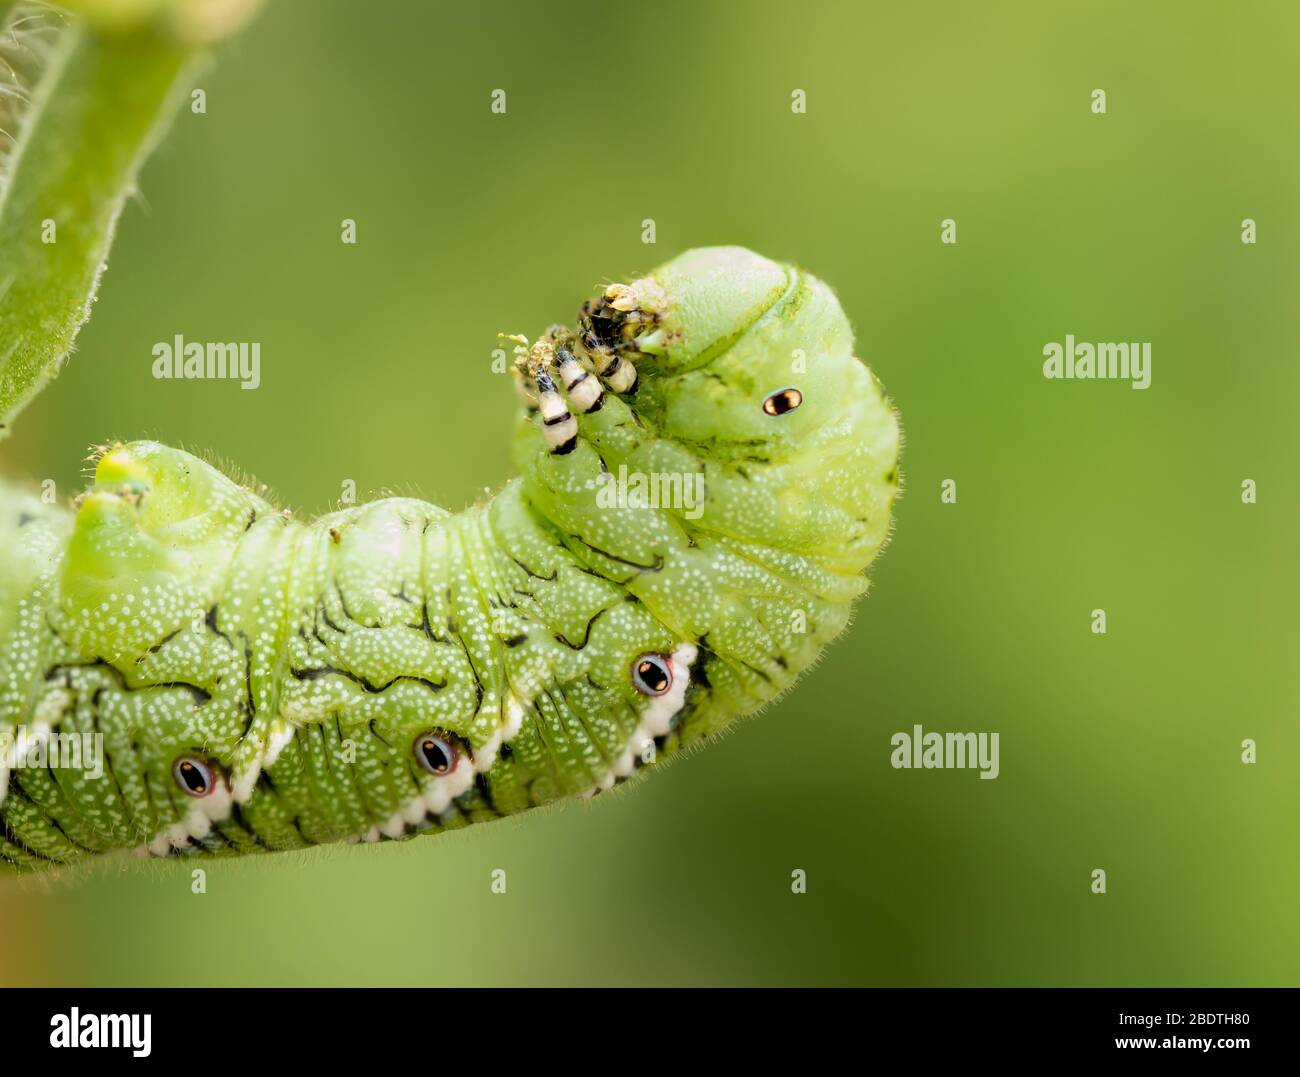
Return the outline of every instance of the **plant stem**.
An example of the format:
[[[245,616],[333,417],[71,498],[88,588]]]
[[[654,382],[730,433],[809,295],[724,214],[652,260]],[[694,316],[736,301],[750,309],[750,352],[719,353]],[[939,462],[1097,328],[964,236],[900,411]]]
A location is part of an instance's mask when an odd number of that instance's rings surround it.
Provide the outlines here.
[[[0,402],[0,438],[6,435],[15,415],[58,373],[89,313],[110,246],[115,224],[145,158],[165,129],[184,84],[185,67],[193,52],[147,28],[121,33],[100,33],[75,19],[47,24],[29,52],[38,58],[29,84],[16,86],[22,99],[9,156],[0,173]],[[33,7],[0,0],[0,33],[17,46],[32,18]]]

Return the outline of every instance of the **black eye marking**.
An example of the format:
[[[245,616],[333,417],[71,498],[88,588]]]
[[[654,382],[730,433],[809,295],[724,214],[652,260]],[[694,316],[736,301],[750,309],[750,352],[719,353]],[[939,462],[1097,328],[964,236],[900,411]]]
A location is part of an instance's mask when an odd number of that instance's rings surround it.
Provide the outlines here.
[[[212,767],[204,760],[196,756],[182,756],[173,764],[173,775],[178,785],[185,793],[196,798],[204,797],[210,794],[216,786],[216,778]]]
[[[803,403],[803,394],[798,388],[790,387],[778,391],[772,394],[765,399],[762,406],[766,414],[773,416],[780,416],[797,408]]]
[[[462,754],[453,737],[439,730],[432,730],[418,737],[414,744],[414,753],[421,767],[431,774],[437,777],[445,776],[455,771]]]
[[[672,686],[673,677],[670,659],[664,655],[653,653],[640,655],[633,663],[631,672],[633,685],[640,692],[648,696],[661,696]]]

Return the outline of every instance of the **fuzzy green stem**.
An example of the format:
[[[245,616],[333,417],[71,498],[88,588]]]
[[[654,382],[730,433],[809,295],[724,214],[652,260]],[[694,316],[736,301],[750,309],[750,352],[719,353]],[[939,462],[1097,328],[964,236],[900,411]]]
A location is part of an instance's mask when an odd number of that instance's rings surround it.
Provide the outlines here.
[[[0,435],[6,435],[15,415],[60,371],[90,310],[118,218],[142,164],[172,115],[192,51],[151,29],[101,34],[74,18],[50,28],[38,43],[41,54],[30,85],[16,87],[22,95],[6,161],[0,172]],[[19,48],[34,6],[0,1],[0,33]]]

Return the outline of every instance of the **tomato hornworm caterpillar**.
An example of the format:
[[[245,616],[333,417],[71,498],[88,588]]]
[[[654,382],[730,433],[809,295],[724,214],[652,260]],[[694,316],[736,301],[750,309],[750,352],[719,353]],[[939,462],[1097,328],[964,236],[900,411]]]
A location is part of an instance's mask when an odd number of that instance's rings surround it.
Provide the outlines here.
[[[37,867],[115,850],[178,856],[294,849],[326,842],[395,839],[508,815],[567,796],[596,794],[710,736],[781,694],[847,624],[852,603],[867,590],[865,571],[888,537],[898,484],[899,427],[875,377],[854,355],[851,329],[831,290],[811,275],[735,247],[691,250],[643,279],[611,286],[583,307],[576,328],[556,327],[517,348],[513,373],[523,405],[513,451],[521,473],[487,502],[454,514],[415,499],[387,498],[300,523],[196,457],[149,441],[107,448],[73,513],[11,488],[0,489],[0,738],[0,867]],[[702,505],[673,504],[686,482],[662,484],[663,498],[599,498],[611,473],[684,479],[703,492]],[[56,747],[79,739],[104,765],[68,765]]]

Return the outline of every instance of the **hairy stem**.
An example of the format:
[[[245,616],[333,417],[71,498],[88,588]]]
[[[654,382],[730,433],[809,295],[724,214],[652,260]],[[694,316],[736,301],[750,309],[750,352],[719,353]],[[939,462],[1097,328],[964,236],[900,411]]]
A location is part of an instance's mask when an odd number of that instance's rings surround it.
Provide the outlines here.
[[[46,6],[0,1],[0,223],[0,438],[6,435],[15,415],[60,371],[90,310],[118,217],[141,166],[172,114],[192,50],[150,28],[102,34],[81,21],[53,13]]]

